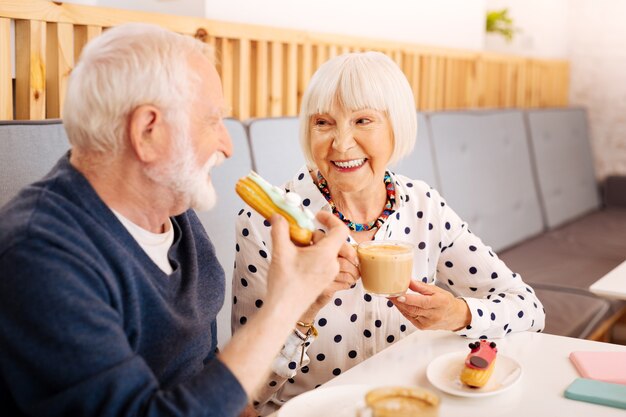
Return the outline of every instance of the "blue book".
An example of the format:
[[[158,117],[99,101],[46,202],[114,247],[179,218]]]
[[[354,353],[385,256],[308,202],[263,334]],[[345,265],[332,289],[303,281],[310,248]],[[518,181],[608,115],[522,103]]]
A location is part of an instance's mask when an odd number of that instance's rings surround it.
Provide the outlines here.
[[[569,385],[564,394],[566,398],[614,407],[622,409],[626,409],[626,385],[605,382],[596,380],[581,378],[577,378]]]

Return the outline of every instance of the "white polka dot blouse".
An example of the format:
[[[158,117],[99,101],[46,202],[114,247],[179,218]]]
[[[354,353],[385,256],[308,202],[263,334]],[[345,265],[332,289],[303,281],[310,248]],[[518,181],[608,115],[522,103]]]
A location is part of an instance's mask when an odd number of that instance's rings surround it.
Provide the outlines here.
[[[511,271],[490,248],[481,241],[446,203],[439,193],[423,182],[392,174],[396,192],[396,204],[393,212],[374,236],[375,241],[387,239],[410,241],[416,246],[413,277],[429,284],[437,283],[465,300],[472,314],[471,324],[456,333],[463,338],[499,338],[516,331],[542,331],[546,315],[532,288],[523,282],[521,276]],[[417,330],[386,298],[367,294],[359,281],[353,288],[335,293],[335,298],[318,313],[315,324],[319,334],[315,339],[309,339],[304,348],[306,354],[301,362],[303,341],[294,332],[285,343],[283,350],[274,362],[271,375],[255,398],[254,404],[260,415],[268,415],[294,396],[315,388]],[[262,306],[266,291],[266,276],[272,253],[269,223],[247,206],[238,213],[236,233],[236,257],[232,285],[233,297],[232,328],[235,333]],[[303,198],[303,204],[315,213],[321,210],[332,211],[312,179],[307,168],[303,166],[292,181],[284,185],[284,190],[297,192]]]

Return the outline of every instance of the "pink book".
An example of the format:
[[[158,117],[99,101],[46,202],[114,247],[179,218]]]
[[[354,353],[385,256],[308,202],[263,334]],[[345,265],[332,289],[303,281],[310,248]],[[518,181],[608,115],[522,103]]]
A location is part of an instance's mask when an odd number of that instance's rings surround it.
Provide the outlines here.
[[[570,354],[569,358],[575,366],[582,377],[602,381],[626,385],[626,351],[616,352],[607,352],[577,351]]]

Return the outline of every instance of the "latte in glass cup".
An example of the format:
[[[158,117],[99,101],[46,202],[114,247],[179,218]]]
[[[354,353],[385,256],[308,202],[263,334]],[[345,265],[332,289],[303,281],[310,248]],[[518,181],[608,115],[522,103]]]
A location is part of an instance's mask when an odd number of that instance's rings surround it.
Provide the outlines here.
[[[388,297],[395,297],[404,294],[408,288],[411,278],[413,266],[414,245],[408,242],[384,240],[364,242],[358,245],[357,250],[362,283],[367,293]]]

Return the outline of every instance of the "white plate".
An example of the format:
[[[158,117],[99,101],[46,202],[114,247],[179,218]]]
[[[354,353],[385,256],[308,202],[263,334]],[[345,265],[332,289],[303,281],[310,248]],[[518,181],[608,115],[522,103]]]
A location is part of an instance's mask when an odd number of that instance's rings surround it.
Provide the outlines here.
[[[321,416],[336,417],[355,417],[357,410],[363,407],[365,394],[375,386],[371,385],[337,385],[339,386],[323,387],[305,393],[293,398],[284,404],[278,411],[278,417],[317,417]]]
[[[485,397],[501,393],[509,389],[513,386],[521,379],[522,371],[521,365],[516,361],[509,357],[498,353],[493,374],[486,385],[481,388],[471,388],[467,386],[460,381],[460,374],[463,367],[465,359],[467,355],[467,351],[449,353],[438,357],[430,363],[427,369],[427,378],[435,387],[446,393],[458,396],[469,397]]]

